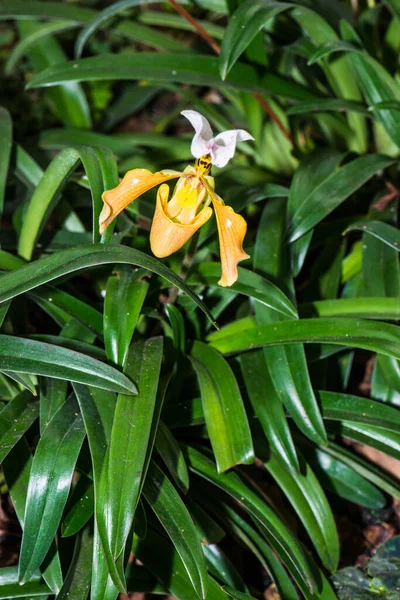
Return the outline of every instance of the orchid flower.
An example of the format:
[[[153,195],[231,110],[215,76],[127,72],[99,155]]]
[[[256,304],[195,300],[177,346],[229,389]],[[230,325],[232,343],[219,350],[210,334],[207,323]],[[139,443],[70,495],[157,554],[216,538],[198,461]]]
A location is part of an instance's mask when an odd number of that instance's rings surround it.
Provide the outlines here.
[[[195,132],[191,146],[191,152],[196,159],[194,166],[187,166],[183,172],[164,170],[154,173],[144,169],[134,169],[127,172],[117,187],[107,191],[102,196],[104,203],[99,222],[101,234],[123,209],[148,190],[160,184],[157,195],[156,206],[150,233],[150,243],[153,254],[159,258],[167,257],[180,249],[212,215],[211,204],[215,213],[218,231],[222,269],[222,276],[218,284],[222,286],[231,286],[238,278],[237,265],[239,261],[249,258],[242,246],[247,227],[245,220],[223,201],[214,191],[214,178],[210,176],[211,166],[224,167],[234,155],[237,142],[255,139],[244,130],[228,130],[214,137],[209,123],[205,117],[193,110],[187,110],[180,113],[191,122]],[[164,182],[179,178],[169,201],[169,186]]]

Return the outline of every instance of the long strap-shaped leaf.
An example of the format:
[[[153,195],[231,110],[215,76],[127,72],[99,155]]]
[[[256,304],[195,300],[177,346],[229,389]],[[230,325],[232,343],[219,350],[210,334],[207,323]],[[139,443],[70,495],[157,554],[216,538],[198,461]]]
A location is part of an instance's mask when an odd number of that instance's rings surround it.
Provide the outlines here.
[[[22,267],[15,271],[0,276],[0,303],[66,274],[90,267],[105,264],[123,263],[140,266],[161,276],[189,296],[204,312],[213,324],[215,322],[210,312],[201,300],[190,289],[181,278],[158,260],[135,249],[120,245],[116,246],[103,244],[92,244],[79,246],[58,252],[40,259]]]
[[[238,266],[238,280],[231,287],[226,289],[227,292],[238,293],[246,295],[253,299],[287,317],[292,318],[297,316],[296,309],[284,293],[275,285],[272,282],[258,274]],[[216,263],[203,263],[196,265],[187,282],[191,284],[204,284],[210,286],[216,286],[221,274],[220,264]]]
[[[265,530],[269,542],[289,569],[295,579],[313,591],[315,584],[313,576],[306,556],[296,537],[292,535],[287,527],[264,500],[239,478],[237,474],[233,472],[218,474],[214,464],[205,456],[195,449],[184,445],[184,452],[193,471],[222,489],[238,501],[241,505]]]
[[[254,453],[249,425],[238,385],[235,377],[229,365],[221,355],[202,342],[196,341],[193,345],[191,357],[194,368],[198,377],[204,413],[208,432],[216,460],[219,473],[225,471],[239,463],[248,464],[254,462]]]
[[[335,170],[330,173],[326,173],[323,179],[318,179],[315,185],[309,191],[308,195],[295,205],[289,215],[289,234],[291,243],[297,240],[335,209],[374,175],[392,164],[394,159],[376,154],[371,154],[356,159]],[[319,169],[318,157],[314,156],[314,163],[316,174]],[[291,196],[289,196],[289,207],[291,207]]]
[[[2,463],[2,468],[7,484],[8,488],[17,516],[22,528],[24,528],[24,524],[25,510],[31,470],[32,464],[32,458],[31,451],[25,437],[19,440],[17,445],[12,449]],[[61,567],[58,553],[54,542],[53,542],[47,555],[46,561],[41,570],[44,578],[47,584],[51,589],[53,593],[57,594],[61,589],[63,581]]]
[[[90,526],[87,526],[76,538],[74,551],[70,565],[65,579],[62,588],[57,596],[57,600],[69,600],[69,598],[74,598],[74,600],[86,600],[90,586],[90,582],[92,567],[93,541],[93,534]]]
[[[0,148],[0,215],[1,215],[3,208],[4,197],[11,151],[12,143],[12,121],[9,112],[4,108],[0,106],[0,138],[2,142]]]
[[[32,464],[25,510],[24,527],[19,567],[19,573],[20,581],[28,581],[30,577],[42,563],[49,549],[57,530],[68,495],[76,461],[85,435],[83,423],[75,397],[71,396],[67,402],[56,413],[44,432],[39,442]]]
[[[5,406],[0,413],[0,464],[11,450],[32,424],[37,418],[39,414],[39,404],[36,399],[32,402],[32,395],[28,391],[24,391],[16,396],[9,402]]]
[[[240,363],[248,395],[256,415],[272,448],[283,460],[289,468],[298,471],[299,467],[296,451],[291,435],[282,403],[270,377],[263,349],[259,349],[243,354],[240,358]]]
[[[270,377],[276,392],[294,419],[298,428],[308,437],[318,444],[326,442],[326,434],[318,405],[315,398],[308,371],[304,348],[300,343],[287,348],[280,346],[264,349],[265,359]],[[289,264],[289,250],[285,237],[286,223],[287,219],[285,203],[278,199],[267,203],[264,208],[261,221],[256,240],[254,260],[254,267],[265,276],[279,282],[282,287],[292,293],[293,284]],[[283,316],[258,302],[255,306],[256,318],[259,325],[277,322],[283,320]],[[302,177],[303,170],[299,168],[300,175],[297,174],[291,189],[293,195],[293,187],[304,189],[308,177]]]
[[[142,279],[143,272],[135,270],[128,266],[115,267],[107,282],[104,309],[104,339],[107,356],[110,360],[122,367],[128,354],[129,347],[142,307],[149,286],[148,282]]]
[[[210,335],[209,339],[213,346],[223,353],[229,354],[245,351],[256,347],[303,343],[317,343],[326,342],[330,344],[362,348],[400,359],[400,328],[394,325],[368,320],[340,318],[322,319],[305,319],[293,321],[286,321],[257,327],[235,334],[224,336],[224,330],[215,334]]]
[[[272,453],[264,464],[284,492],[304,525],[324,565],[329,571],[333,572],[337,569],[339,558],[339,539],[331,509],[318,480],[307,463],[302,459],[301,464],[301,473],[294,473],[288,470],[279,456]]]
[[[178,493],[161,469],[152,461],[149,468],[143,490],[143,494],[165,529],[175,548],[182,560],[194,588],[199,598],[205,598],[207,591],[207,571],[198,533],[189,513],[186,508]]]
[[[162,338],[153,338],[144,343],[139,342],[131,346],[125,370],[131,376],[138,382],[139,394],[134,401],[131,396],[118,395],[108,454],[105,459],[96,496],[96,519],[109,568],[116,585],[124,590],[123,574],[119,573],[115,566],[115,562],[123,553],[133,521],[142,485],[153,415],[155,407],[162,357]]]
[[[248,0],[242,3],[232,16],[227,27],[222,41],[220,59],[219,61],[221,78],[224,80],[231,69],[240,56],[253,40],[261,29],[271,20],[280,13],[294,5],[288,3],[273,1],[267,3],[260,0]]]
[[[96,359],[79,352],[53,344],[49,344],[31,339],[27,339],[4,335],[0,335],[0,370],[21,372],[57,378],[94,386],[113,391],[135,394],[137,388],[127,377],[112,367]]]
[[[75,45],[75,52],[77,59],[81,56],[84,48],[88,40],[102,24],[107,21],[115,15],[129,8],[143,4],[144,0],[120,0],[119,2],[115,2],[96,15],[80,33],[77,38]],[[157,2],[157,0],[150,0],[150,2]]]
[[[18,247],[18,253],[24,258],[30,261],[34,249],[36,240],[44,224],[45,220],[54,209],[59,197],[61,190],[81,160],[90,184],[93,210],[93,242],[98,242],[100,238],[98,230],[98,220],[102,205],[102,200],[101,196],[105,188],[103,182],[105,165],[111,161],[115,166],[115,160],[110,150],[103,148],[93,149],[88,146],[80,146],[75,148],[65,148],[52,161],[41,178],[29,203],[26,216],[23,222]],[[114,177],[113,185],[117,185],[119,179]]]
[[[116,402],[116,394],[95,388],[74,384],[74,388],[81,410],[86,430],[92,459],[94,485],[96,494],[103,464],[110,438]],[[107,562],[104,558],[104,552],[96,522],[94,533],[91,596],[94,600],[101,598],[105,600],[114,600],[119,593],[110,576]]]
[[[181,558],[176,549],[167,538],[157,533],[152,529],[149,529],[146,538],[142,540],[135,536],[133,547],[132,551],[169,591],[179,600],[192,600],[196,597],[193,592],[193,588]],[[208,574],[208,592],[207,597],[211,600],[226,600],[226,595],[221,589],[220,585]]]
[[[154,53],[143,53],[110,54],[71,61],[68,65],[53,66],[36,75],[28,84],[27,88],[56,85],[69,81],[110,80],[137,80],[145,77],[150,81],[155,81],[213,86],[223,88],[230,87],[260,92],[269,92],[302,100],[309,100],[315,98],[314,94],[307,89],[292,81],[274,73],[267,73],[264,77],[260,78],[255,67],[238,63],[232,68],[226,81],[221,80],[218,68],[218,62],[213,56],[194,54],[168,53],[159,54],[154,62]]]

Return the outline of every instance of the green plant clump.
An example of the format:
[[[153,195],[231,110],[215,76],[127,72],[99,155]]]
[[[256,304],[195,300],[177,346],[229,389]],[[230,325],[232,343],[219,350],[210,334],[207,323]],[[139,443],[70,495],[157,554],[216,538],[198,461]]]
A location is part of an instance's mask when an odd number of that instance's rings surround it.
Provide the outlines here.
[[[0,559],[0,597],[115,600],[120,593],[170,594],[181,600],[218,600],[272,597],[284,600],[400,598],[398,537],[372,559],[366,572],[353,568],[358,554],[340,546],[344,532],[338,525],[368,510],[386,514],[400,497],[400,480],[358,452],[360,444],[400,459],[400,232],[398,228],[400,129],[400,0],[218,0],[120,1],[3,0],[0,5],[0,60],[2,64],[2,105],[0,112],[0,456],[3,499],[9,497],[22,533],[14,539],[14,559]]]

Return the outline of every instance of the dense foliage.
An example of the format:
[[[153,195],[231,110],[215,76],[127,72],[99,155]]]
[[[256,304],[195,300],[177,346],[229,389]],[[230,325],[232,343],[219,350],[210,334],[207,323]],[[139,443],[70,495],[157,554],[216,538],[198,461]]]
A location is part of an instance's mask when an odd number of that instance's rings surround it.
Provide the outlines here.
[[[378,513],[400,498],[400,481],[357,451],[363,444],[400,459],[400,290],[398,210],[398,161],[400,150],[400,1],[359,0],[195,0],[188,2],[2,0],[1,10],[2,107],[0,111],[0,270],[0,456],[4,494],[8,493],[22,530],[18,567],[12,558],[0,568],[0,598],[51,596],[81,600],[115,600],[119,592],[171,593],[180,600],[261,597],[267,586],[285,600],[400,598],[399,538],[392,538],[361,571],[339,546],[345,534],[337,525],[362,507]],[[216,132],[234,128],[246,129],[256,141],[240,145],[228,166],[211,171],[219,196],[249,223],[244,248],[251,257],[240,264],[238,280],[230,287],[218,286],[221,270],[216,222],[213,216],[181,250],[162,260],[153,257],[148,240],[157,192],[153,188],[127,207],[101,237],[98,226],[103,192],[114,188],[129,169],[183,169],[195,161],[190,152],[192,129],[179,113],[190,108],[204,114]]]

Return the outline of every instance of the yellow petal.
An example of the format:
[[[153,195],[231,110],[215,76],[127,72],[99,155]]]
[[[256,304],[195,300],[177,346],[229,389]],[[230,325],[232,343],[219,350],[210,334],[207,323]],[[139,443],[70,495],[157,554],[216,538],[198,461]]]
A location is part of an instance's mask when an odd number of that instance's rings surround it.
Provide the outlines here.
[[[159,258],[167,257],[180,249],[193,235],[212,215],[212,211],[210,207],[203,208],[190,224],[182,224],[172,221],[168,215],[168,206],[169,188],[166,184],[160,186],[157,195],[157,201],[150,234],[150,243],[153,254]]]
[[[110,190],[105,191],[102,196],[104,205],[100,215],[99,222],[100,235],[104,232],[107,227],[116,217],[122,210],[141,195],[155,186],[168,180],[182,176],[182,173],[170,170],[166,170],[154,173],[146,169],[134,169],[127,172],[117,187]]]
[[[247,224],[243,217],[235,212],[232,208],[224,204],[223,200],[214,193],[209,190],[214,208],[217,221],[222,269],[222,276],[218,283],[222,286],[227,287],[232,285],[238,279],[237,263],[250,257],[244,252],[242,245],[247,229]]]

